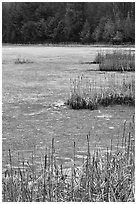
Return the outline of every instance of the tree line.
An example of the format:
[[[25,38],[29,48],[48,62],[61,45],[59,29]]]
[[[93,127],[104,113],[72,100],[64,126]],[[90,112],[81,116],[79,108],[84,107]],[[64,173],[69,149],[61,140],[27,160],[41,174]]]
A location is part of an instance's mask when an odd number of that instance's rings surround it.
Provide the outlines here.
[[[30,43],[68,43],[73,42],[86,44],[91,43],[115,43],[119,44],[124,43],[135,43],[135,2],[2,2],[2,42],[5,43],[27,44]]]

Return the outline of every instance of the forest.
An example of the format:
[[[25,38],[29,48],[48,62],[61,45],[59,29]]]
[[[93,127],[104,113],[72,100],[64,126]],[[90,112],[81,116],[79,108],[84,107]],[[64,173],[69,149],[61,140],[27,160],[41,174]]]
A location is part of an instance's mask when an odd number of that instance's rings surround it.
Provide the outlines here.
[[[57,43],[77,43],[88,44],[99,43],[122,44],[135,44],[135,2],[2,2],[2,43],[27,44],[34,44]]]

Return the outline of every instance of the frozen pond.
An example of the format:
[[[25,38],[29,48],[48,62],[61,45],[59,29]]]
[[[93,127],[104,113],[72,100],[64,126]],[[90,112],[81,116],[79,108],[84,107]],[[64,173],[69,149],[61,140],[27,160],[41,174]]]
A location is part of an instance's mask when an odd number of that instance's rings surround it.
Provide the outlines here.
[[[48,146],[51,145],[51,141],[54,136],[55,140],[55,146],[58,162],[67,167],[70,166],[73,154],[73,143],[75,138],[76,146],[76,154],[77,162],[81,161],[87,150],[87,145],[86,136],[90,131],[90,145],[91,151],[92,153],[98,144],[103,151],[107,146],[110,147],[110,141],[113,135],[114,143],[114,148],[117,144],[118,134],[122,135],[124,120],[130,120],[135,111],[134,107],[118,106],[103,108],[94,111],[84,110],[72,110],[65,106],[64,103],[68,98],[70,93],[70,79],[72,79],[83,74],[86,77],[92,79],[103,76],[102,74],[107,76],[109,73],[97,71],[99,66],[86,63],[93,61],[97,53],[101,50],[111,51],[113,48],[81,47],[55,47],[33,46],[28,47],[22,46],[6,46],[2,48],[3,60],[3,64],[2,75],[3,79],[2,86],[2,109],[3,113],[2,118],[2,127],[3,137],[2,141],[3,157],[3,166],[8,162],[8,150],[11,149],[12,154],[16,159],[19,155],[23,155],[26,159],[29,155],[31,150],[36,150],[36,155],[42,158]],[[34,63],[15,64],[16,58],[23,58]],[[116,73],[119,81],[123,73]]]

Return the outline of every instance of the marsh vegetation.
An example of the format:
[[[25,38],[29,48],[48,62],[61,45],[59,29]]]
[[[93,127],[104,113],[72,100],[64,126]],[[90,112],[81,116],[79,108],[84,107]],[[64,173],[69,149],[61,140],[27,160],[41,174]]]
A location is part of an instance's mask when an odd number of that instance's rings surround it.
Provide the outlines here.
[[[4,47],[3,56],[5,60],[3,64],[3,153],[2,199],[6,202],[31,202],[54,201],[101,202],[107,201],[118,202],[131,202],[135,201],[134,195],[135,191],[135,112],[135,82],[134,69],[130,72],[125,71],[116,72],[100,71],[99,64],[84,64],[83,61],[94,61],[99,52],[99,48],[83,47],[67,47],[63,48],[55,47],[16,47]],[[29,59],[23,61],[20,59]],[[30,61],[34,63],[27,63]]]
[[[124,52],[118,51],[114,51],[111,53],[102,52],[98,53],[94,61],[95,63],[99,64],[99,70],[102,71],[122,71],[120,72],[129,71],[135,71],[135,53],[131,50],[127,52],[123,51]]]
[[[108,78],[103,79],[101,76],[101,80],[103,80],[103,83],[100,80],[99,84],[96,80],[91,81],[88,79],[84,79],[83,75],[79,77],[78,78],[71,82],[71,92],[70,99],[67,100],[66,104],[72,108],[75,109],[87,109],[94,110],[100,107],[100,106],[104,106],[104,107],[112,105],[126,105],[130,106],[130,105],[134,106],[135,104],[135,80],[133,75],[129,77],[127,77],[124,75],[122,75],[122,79],[119,83],[116,79],[116,75],[115,74],[111,74]],[[101,84],[105,83],[105,84],[104,88]]]
[[[76,166],[76,143],[74,139],[73,144],[73,156],[72,163],[69,169],[64,169],[62,165],[57,165],[56,150],[54,143],[54,138],[52,139],[51,148],[46,150],[46,152],[43,158],[42,157],[40,166],[36,168],[35,157],[36,156],[33,151],[31,164],[22,160],[22,164],[15,168],[12,163],[12,156],[9,148],[9,168],[4,173],[2,181],[3,189],[2,193],[3,197],[3,201],[18,202],[71,202],[69,201],[78,202],[134,202],[135,186],[135,147],[134,128],[134,115],[130,122],[125,121],[123,125],[123,131],[122,135],[117,135],[117,144],[115,150],[113,146],[113,135],[111,138],[111,142],[104,152],[101,151],[99,145],[91,156],[90,149],[90,132],[87,136],[87,153],[85,157],[83,157],[83,161],[79,167]]]

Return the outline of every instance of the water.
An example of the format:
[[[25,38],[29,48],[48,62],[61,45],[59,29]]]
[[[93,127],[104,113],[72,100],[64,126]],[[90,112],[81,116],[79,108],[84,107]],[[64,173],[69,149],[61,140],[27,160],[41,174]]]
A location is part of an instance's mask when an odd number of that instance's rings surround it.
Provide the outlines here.
[[[21,104],[19,108],[21,112],[21,118],[17,121],[12,119],[12,124],[10,121],[10,129],[11,133],[14,132],[14,135],[8,133],[3,139],[3,150],[5,154],[6,154],[6,149],[4,151],[4,147],[10,147],[14,154],[16,158],[18,157],[17,150],[24,150],[23,154],[26,159],[29,155],[27,151],[30,150],[34,151],[34,147],[39,158],[44,156],[47,148],[51,147],[51,142],[53,137],[55,140],[55,150],[58,163],[68,167],[71,165],[73,157],[73,146],[74,140],[76,143],[76,159],[78,166],[82,161],[83,157],[87,156],[87,134],[90,134],[90,147],[91,155],[99,146],[102,150],[106,150],[107,147],[110,148],[110,142],[113,135],[113,146],[116,147],[118,140],[118,133],[122,139],[123,130],[123,126],[125,119],[130,121],[134,112],[134,107],[118,106],[114,106],[92,111],[88,110],[74,110],[70,109],[64,105],[63,101],[59,100],[51,105],[50,107],[43,106],[42,104],[32,104],[34,105],[26,104]],[[5,159],[8,156],[4,155]]]
[[[64,105],[70,94],[70,80],[84,74],[85,78],[90,78],[91,80],[100,78],[102,72],[89,70],[95,70],[95,67],[89,64],[82,64],[82,62],[93,61],[100,48],[85,47],[72,48],[26,47],[21,47],[15,46],[10,49],[3,48],[3,59],[5,59],[5,63],[3,65],[2,75],[3,79],[2,108],[2,130],[3,138],[2,143],[3,159],[3,166],[9,164],[8,150],[11,149],[12,159],[18,161],[18,157],[21,160],[32,160],[32,155],[35,149],[35,157],[37,158],[37,162],[41,163],[41,157],[43,159],[47,148],[51,147],[52,138],[55,138],[55,150],[58,162],[60,165],[62,163],[65,167],[69,167],[73,161],[73,144],[75,139],[76,145],[76,160],[78,165],[81,163],[82,159],[87,153],[87,142],[86,138],[90,131],[90,150],[92,154],[98,145],[102,151],[105,151],[106,147],[110,147],[110,141],[113,135],[114,141],[114,146],[116,146],[118,133],[122,135],[124,120],[130,120],[135,111],[134,107],[118,106],[109,107],[98,110],[91,111],[89,110],[74,110],[70,109]],[[27,56],[27,59],[31,59],[34,63],[30,64],[14,64],[16,58],[17,60],[19,53],[22,58]],[[121,79],[121,74],[118,73],[116,78]]]

